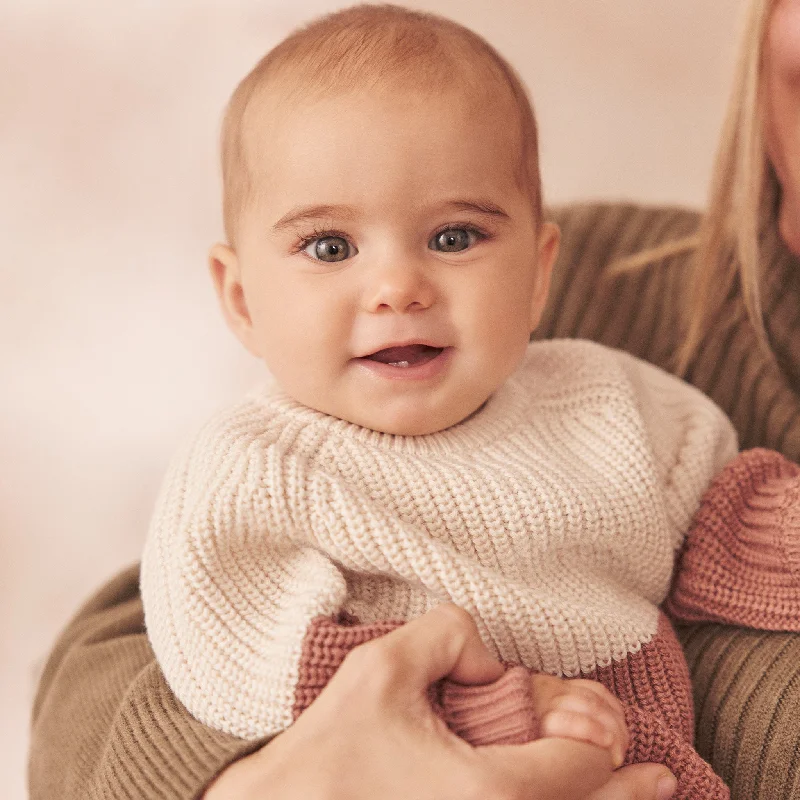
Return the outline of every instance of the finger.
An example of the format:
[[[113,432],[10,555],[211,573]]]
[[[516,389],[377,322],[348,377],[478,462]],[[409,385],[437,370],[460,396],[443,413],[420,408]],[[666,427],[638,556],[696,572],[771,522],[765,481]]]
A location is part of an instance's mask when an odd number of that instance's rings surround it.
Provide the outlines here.
[[[534,712],[538,719],[542,719],[549,711],[553,710],[556,701],[569,691],[570,682],[562,678],[543,673],[532,673],[530,677],[532,692]]]
[[[636,764],[617,770],[606,784],[585,798],[585,800],[668,800],[673,797],[677,788],[677,782],[674,776],[663,765],[649,764]]]
[[[589,715],[567,710],[557,710],[548,713],[541,722],[541,735],[548,737],[563,737],[585,742],[608,750],[612,764],[615,768],[621,766],[623,759],[622,744],[617,736],[616,726],[609,715],[607,719],[601,720],[595,715]]]
[[[601,746],[610,747],[615,766],[622,765],[629,742],[629,734],[622,704],[601,684],[596,681],[581,679],[563,679],[543,674],[535,674],[531,676],[535,713],[541,724],[552,712],[560,710],[570,711],[597,719],[609,734],[602,734],[593,724],[588,732],[580,733],[582,726],[577,728],[566,721],[563,729],[545,725],[541,729],[542,735],[579,738]]]
[[[629,734],[623,718],[620,722],[620,718],[606,705],[596,700],[589,701],[583,696],[574,693],[564,695],[554,700],[549,711],[542,719],[541,727],[543,735],[555,735],[573,736],[611,749],[614,764],[617,768],[622,765],[629,741]],[[552,726],[559,725],[559,720],[570,720],[581,717],[590,722],[590,738],[585,738],[568,731],[560,732]]]
[[[621,726],[625,726],[625,713],[624,706],[620,700],[598,681],[584,679],[570,680],[570,682],[582,695],[596,699],[602,705],[610,709],[618,719]]]
[[[615,736],[620,744],[620,764],[628,747],[630,739],[628,727],[625,716],[625,709],[621,701],[617,698],[598,681],[580,679],[569,681],[570,685],[574,687],[572,695],[576,694],[587,701],[599,714],[601,709],[612,715],[616,726]]]
[[[491,762],[494,770],[505,776],[506,783],[515,791],[507,793],[514,797],[568,800],[585,800],[596,790],[607,783],[613,773],[607,750],[586,743],[562,738],[538,739],[528,744],[482,747],[475,750]],[[613,800],[628,800],[627,795],[620,795]],[[547,787],[546,795],[541,794],[542,787]]]
[[[546,712],[557,698],[569,695],[577,695],[585,699],[586,703],[597,709],[606,708],[619,720],[620,726],[625,727],[624,706],[613,694],[597,681],[585,679],[566,679],[542,673],[534,673],[531,677],[532,686],[534,694],[537,699],[537,706],[541,706],[542,713]]]
[[[358,647],[349,654],[338,673],[350,671],[382,675],[395,691],[405,689],[418,693],[424,692],[430,684],[444,677],[463,684],[484,684],[498,679],[504,672],[504,667],[486,648],[470,615],[462,609],[450,603],[440,605],[424,615],[400,627],[388,634]]]

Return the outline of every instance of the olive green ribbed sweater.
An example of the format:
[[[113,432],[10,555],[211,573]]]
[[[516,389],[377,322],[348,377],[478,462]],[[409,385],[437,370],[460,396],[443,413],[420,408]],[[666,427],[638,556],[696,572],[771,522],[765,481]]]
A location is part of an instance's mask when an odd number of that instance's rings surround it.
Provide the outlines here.
[[[699,215],[689,211],[617,204],[574,206],[559,210],[552,215],[562,228],[562,249],[553,277],[549,301],[536,338],[572,337],[590,339],[625,350],[669,371],[674,371],[674,354],[681,341],[680,313],[689,284],[689,252],[635,270],[608,276],[609,266],[628,255],[694,233]],[[705,338],[686,378],[708,395],[729,415],[738,431],[742,449],[758,446],[773,448],[800,462],[800,259],[792,255],[774,232],[762,240],[764,279],[763,305],[770,342],[778,358],[777,363],[759,348],[739,294],[731,294],[720,318]]]
[[[59,639],[42,676],[34,707],[29,775],[31,800],[86,800],[91,798],[194,799],[225,765],[258,746],[211,730],[192,719],[167,688],[145,635],[136,567],[115,578],[81,610]],[[783,800],[800,794],[800,636],[751,632],[717,625],[686,627],[681,634],[693,672],[700,752],[732,786],[734,800]],[[620,347],[668,369],[679,338],[678,311],[687,275],[687,254],[611,280],[602,279],[607,266],[620,257],[693,231],[698,217],[690,212],[621,205],[572,207],[555,213],[565,235],[550,300],[540,331],[541,336],[580,336]],[[764,241],[765,299],[769,332],[780,367],[761,354],[736,297],[728,305],[729,312],[704,344],[689,377],[731,415],[744,446],[766,445],[800,461],[800,264],[776,239]]]

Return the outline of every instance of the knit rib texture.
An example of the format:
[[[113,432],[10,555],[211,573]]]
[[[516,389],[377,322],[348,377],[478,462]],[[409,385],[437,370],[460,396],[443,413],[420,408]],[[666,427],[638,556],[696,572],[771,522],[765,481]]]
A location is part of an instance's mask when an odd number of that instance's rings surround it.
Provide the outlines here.
[[[264,741],[242,739],[208,728],[192,717],[170,690],[156,662],[144,632],[142,603],[139,594],[138,567],[130,568],[108,583],[82,608],[60,638],[44,670],[33,711],[32,743],[28,768],[30,800],[193,800],[220,771],[233,761],[257,749]]]
[[[470,611],[486,644],[501,660],[557,675],[577,676],[636,652],[657,633],[658,607],[669,589],[675,552],[712,477],[736,452],[735,434],[723,413],[697,390],[630,356],[586,341],[532,343],[520,369],[476,415],[451,429],[419,438],[382,435],[302,407],[277,390],[260,392],[216,416],[177,459],[166,480],[144,552],[142,586],[148,633],[169,684],[198,720],[245,739],[273,735],[291,725],[299,680],[303,643],[313,622],[345,613],[365,624],[414,618],[446,599]]]
[[[772,450],[754,449],[743,454],[716,479],[696,518],[694,534],[687,540],[667,609],[672,616],[685,622],[708,621],[737,624],[764,630],[796,630],[800,624],[800,468]]]
[[[624,350],[672,372],[676,369],[676,353],[683,340],[686,326],[682,311],[690,305],[692,259],[695,254],[691,247],[670,257],[655,259],[639,269],[615,269],[625,257],[695,234],[700,216],[694,211],[619,203],[574,205],[553,210],[550,215],[562,229],[561,251],[554,269],[548,303],[534,338],[584,338]],[[800,258],[787,249],[774,224],[765,226],[760,238],[763,319],[774,358],[764,350],[747,316],[739,280],[719,290],[725,294],[721,311],[709,326],[685,377],[718,404],[733,421],[742,449],[765,447],[782,453],[797,463],[800,458]]]

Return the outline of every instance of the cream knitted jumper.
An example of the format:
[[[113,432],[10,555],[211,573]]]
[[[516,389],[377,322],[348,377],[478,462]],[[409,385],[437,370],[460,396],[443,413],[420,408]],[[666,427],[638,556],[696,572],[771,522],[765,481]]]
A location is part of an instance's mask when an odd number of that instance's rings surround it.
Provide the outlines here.
[[[623,698],[655,707],[664,699],[675,713],[663,712],[662,727],[684,743],[692,739],[690,684],[680,650],[657,606],[667,597],[676,553],[712,477],[736,454],[736,435],[724,414],[700,392],[632,356],[587,341],[532,343],[521,367],[476,415],[450,429],[423,437],[400,437],[377,433],[302,407],[279,391],[260,391],[214,418],[174,463],[165,482],[145,550],[141,575],[146,624],[155,653],[174,692],[200,721],[246,739],[275,734],[286,728],[313,698],[348,648],[449,599],[472,613],[485,643],[505,662],[563,676],[595,675],[627,660],[659,679],[642,694],[633,684]],[[470,696],[445,694],[445,717],[468,738],[477,721],[469,716]],[[532,738],[536,728],[530,721],[509,731],[495,718],[475,733],[481,741]],[[708,789],[714,779],[695,766],[691,778]],[[523,681],[516,680],[516,698],[524,697]]]

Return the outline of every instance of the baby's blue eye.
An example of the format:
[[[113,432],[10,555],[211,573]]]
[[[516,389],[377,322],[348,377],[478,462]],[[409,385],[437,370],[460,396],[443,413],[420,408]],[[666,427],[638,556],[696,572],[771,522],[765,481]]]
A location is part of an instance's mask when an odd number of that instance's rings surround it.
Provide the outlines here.
[[[356,254],[357,250],[343,237],[335,236],[325,236],[312,240],[303,250],[314,259],[329,263],[342,261]]]
[[[459,252],[465,250],[477,241],[477,234],[471,230],[460,228],[449,228],[433,236],[429,243],[429,248],[433,250],[437,250],[441,252]]]

